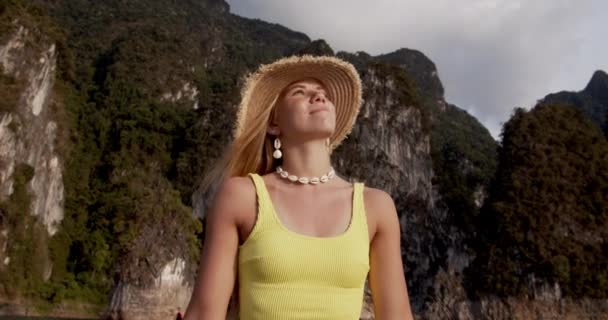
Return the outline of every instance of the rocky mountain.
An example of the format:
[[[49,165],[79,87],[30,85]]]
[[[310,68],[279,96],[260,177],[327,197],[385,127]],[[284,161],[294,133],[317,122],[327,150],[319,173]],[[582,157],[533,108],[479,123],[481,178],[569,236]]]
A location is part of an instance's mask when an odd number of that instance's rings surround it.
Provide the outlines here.
[[[551,104],[558,104],[573,105],[582,110],[590,120],[600,127],[603,131],[608,133],[608,75],[605,71],[597,70],[593,75],[586,87],[582,90],[577,92],[567,91],[563,91],[556,93],[549,94],[541,100],[542,103]]]
[[[18,288],[34,288],[49,280],[53,271],[53,254],[47,244],[50,238],[57,234],[64,215],[64,153],[66,141],[65,113],[61,102],[57,97],[58,62],[60,58],[57,42],[52,32],[44,32],[41,28],[51,27],[47,20],[41,19],[37,21],[27,20],[12,24],[2,19],[0,39],[0,92],[2,97],[0,117],[0,281],[5,296],[18,296]],[[4,8],[4,14],[10,9]]]
[[[387,191],[394,197],[401,224],[404,267],[413,308],[420,319],[499,319],[526,318],[525,310],[537,310],[536,319],[561,312],[558,306],[566,301],[554,286],[542,279],[523,296],[499,297],[492,291],[478,290],[466,277],[479,253],[479,215],[498,166],[498,144],[475,118],[446,100],[435,64],[418,50],[404,49],[374,57],[364,52],[335,52],[328,44],[282,26],[231,14],[228,4],[221,0],[147,1],[101,1],[79,0],[39,1],[13,0],[0,4],[0,91],[5,98],[0,104],[0,228],[0,298],[10,302],[0,312],[23,312],[23,300],[32,302],[42,310],[75,310],[82,315],[96,313],[100,307],[105,317],[132,319],[158,319],[171,317],[178,307],[186,308],[199,259],[206,206],[209,200],[196,191],[200,180],[231,138],[230,133],[243,77],[259,65],[290,54],[334,54],[352,62],[362,76],[365,102],[350,136],[334,153],[334,166],[341,175]],[[373,319],[373,304],[368,287],[361,319]],[[580,296],[565,305],[597,312]],[[594,98],[604,93],[593,84]]]
[[[439,78],[437,69],[434,63],[421,52],[416,50],[403,48],[396,51],[378,56],[377,58],[386,62],[397,65],[406,70],[411,74],[415,76],[419,95],[436,102],[444,101],[444,88]]]

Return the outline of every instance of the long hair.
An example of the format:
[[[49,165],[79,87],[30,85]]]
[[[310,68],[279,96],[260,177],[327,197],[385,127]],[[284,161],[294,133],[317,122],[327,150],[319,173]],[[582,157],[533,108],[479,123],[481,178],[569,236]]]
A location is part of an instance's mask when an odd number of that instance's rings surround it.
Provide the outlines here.
[[[201,193],[204,203],[210,202],[204,199],[213,199],[218,187],[225,179],[236,176],[245,176],[252,171],[262,175],[272,171],[281,161],[273,158],[274,144],[273,142],[274,136],[268,134],[266,130],[272,119],[275,119],[278,97],[273,100],[272,107],[267,109],[255,116],[248,127],[244,128],[243,132],[237,137],[224,149],[223,154],[220,158],[211,168],[205,176],[200,186]],[[230,298],[227,313],[227,320],[236,320],[238,316],[239,303],[238,296],[238,290],[235,287]]]
[[[256,115],[251,121],[249,126],[245,127],[238,137],[234,137],[232,142],[225,148],[222,155],[219,160],[215,162],[204,177],[200,186],[201,190],[206,194],[214,189],[226,179],[231,177],[240,176],[245,176],[249,173],[255,172],[262,175],[272,171],[276,166],[275,160],[272,156],[274,150],[273,143],[274,136],[267,133],[267,128],[276,113],[276,104],[278,97],[273,100],[273,106]]]

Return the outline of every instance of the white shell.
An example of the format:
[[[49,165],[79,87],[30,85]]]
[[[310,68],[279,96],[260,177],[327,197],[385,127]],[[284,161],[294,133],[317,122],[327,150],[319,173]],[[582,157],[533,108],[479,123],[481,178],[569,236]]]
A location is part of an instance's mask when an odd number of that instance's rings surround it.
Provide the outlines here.
[[[276,159],[278,159],[282,157],[282,154],[280,150],[275,150],[273,153],[273,157]]]
[[[279,149],[281,146],[280,140],[277,138],[275,138],[274,143],[274,145],[275,149]]]
[[[291,175],[280,166],[276,166],[276,172],[283,178],[288,179],[293,182],[299,182],[303,184],[311,184],[315,185],[319,183],[325,183],[327,182],[336,176],[334,169],[330,167],[329,173],[320,177],[310,177],[312,178],[304,177],[299,177],[295,175]]]

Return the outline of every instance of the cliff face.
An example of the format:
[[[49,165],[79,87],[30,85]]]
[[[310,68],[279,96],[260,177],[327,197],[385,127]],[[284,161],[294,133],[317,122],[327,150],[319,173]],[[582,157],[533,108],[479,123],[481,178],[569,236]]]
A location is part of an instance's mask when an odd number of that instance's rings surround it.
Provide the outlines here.
[[[179,309],[185,310],[190,298],[192,290],[192,286],[184,285],[184,280],[188,278],[188,273],[186,267],[186,261],[180,258],[177,258],[163,265],[153,280],[144,285],[140,285],[130,282],[121,282],[114,288],[109,305],[104,316],[115,319],[169,319],[173,318]]]
[[[61,113],[61,102],[56,100],[55,84],[57,56],[55,42],[41,30],[15,18],[7,32],[0,37],[0,86],[3,97],[3,107],[0,113],[0,203],[2,207],[0,215],[0,272],[3,284],[10,283],[8,292],[17,292],[16,286],[26,288],[35,282],[49,280],[53,269],[47,239],[56,233],[64,215],[63,202],[63,160],[58,146],[64,142],[57,120]]]
[[[410,74],[415,76],[417,89],[418,93],[425,98],[437,103],[445,103],[444,89],[440,79],[439,80],[438,71],[434,63],[420,51],[403,48],[390,53],[377,56],[377,59],[399,66]]]
[[[456,317],[467,310],[468,295],[463,282],[463,272],[476,255],[465,243],[473,238],[461,217],[471,213],[464,210],[477,210],[483,201],[486,186],[493,169],[492,159],[496,146],[488,131],[471,116],[457,107],[446,102],[441,81],[434,63],[418,50],[401,49],[394,52],[374,57],[361,53],[355,55],[344,53],[338,54],[354,63],[363,77],[365,102],[352,134],[336,155],[346,175],[360,177],[370,185],[386,190],[393,195],[400,217],[403,243],[402,250],[411,303],[416,314],[429,319]],[[453,202],[472,202],[471,208],[451,206],[444,198],[444,191],[453,187],[443,181],[453,180],[454,173],[472,182],[469,190],[449,199]],[[456,164],[448,165],[447,157]],[[488,158],[479,157],[480,151]],[[367,310],[374,309],[369,303]],[[457,154],[449,153],[453,149]]]
[[[365,181],[366,185],[386,190],[392,195],[400,215],[401,227],[403,239],[403,258],[414,304],[423,286],[429,285],[426,279],[417,275],[428,275],[429,264],[421,263],[432,259],[432,253],[428,252],[429,233],[424,234],[422,226],[429,220],[429,212],[433,210],[432,169],[430,158],[430,134],[428,125],[429,115],[422,110],[404,70],[394,66],[370,63],[365,69],[360,70],[364,87],[364,103],[354,128],[350,135],[336,151],[334,158],[337,170],[346,176]],[[369,318],[373,309],[368,289],[366,313],[362,318]]]
[[[0,61],[5,75],[18,79],[23,85],[18,92],[11,92],[18,96],[18,102],[13,110],[2,114],[0,120],[0,150],[2,165],[0,173],[0,201],[5,200],[12,193],[13,187],[12,175],[17,164],[25,163],[33,167],[35,172],[29,186],[32,193],[36,195],[31,206],[32,214],[40,217],[50,235],[56,232],[58,223],[63,217],[62,197],[63,193],[62,168],[60,156],[56,151],[58,123],[53,119],[53,102],[53,87],[55,78],[56,54],[54,43],[48,39],[33,46],[31,42],[38,41],[33,34],[39,30],[30,30],[16,23],[16,30],[5,43],[0,46]]]

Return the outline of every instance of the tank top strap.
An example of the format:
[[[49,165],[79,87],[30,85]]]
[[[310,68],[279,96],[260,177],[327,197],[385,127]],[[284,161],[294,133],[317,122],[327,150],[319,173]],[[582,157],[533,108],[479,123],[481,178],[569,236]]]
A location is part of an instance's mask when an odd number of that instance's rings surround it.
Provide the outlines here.
[[[364,227],[365,230],[367,230],[367,219],[365,211],[364,200],[364,195],[363,197],[364,190],[364,186],[365,188],[364,182],[354,182],[353,198],[354,196],[353,203],[353,210],[354,218],[353,222],[359,224]]]
[[[269,196],[266,191],[266,188],[264,188],[264,183],[263,179],[259,174],[255,173],[249,173],[248,175],[250,176],[254,184],[256,190],[256,194],[258,199],[259,205],[262,206],[263,205],[265,209],[269,209],[269,200],[270,200]]]
[[[257,204],[256,213],[256,221],[251,236],[260,232],[260,229],[266,229],[271,226],[272,220],[272,205],[270,197],[265,187],[263,179],[259,174],[255,173],[248,173],[254,184],[256,192],[256,200]]]

